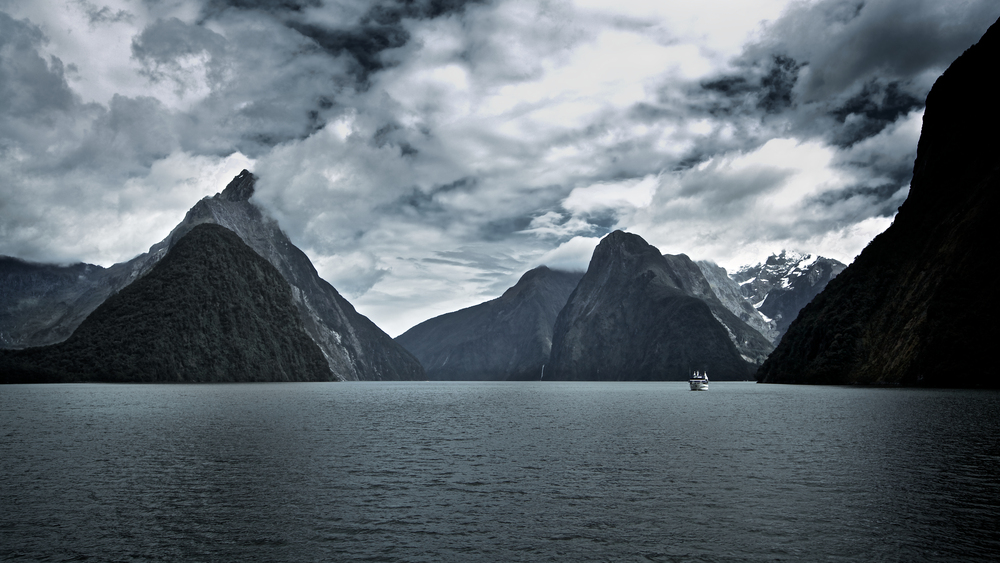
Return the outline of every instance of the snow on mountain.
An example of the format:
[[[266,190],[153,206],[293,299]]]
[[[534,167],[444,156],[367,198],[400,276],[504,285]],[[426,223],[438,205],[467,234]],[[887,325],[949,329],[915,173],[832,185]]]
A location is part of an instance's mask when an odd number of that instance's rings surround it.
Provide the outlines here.
[[[830,280],[847,267],[837,260],[791,251],[782,251],[753,266],[744,266],[730,276],[738,286],[743,295],[766,321],[773,322],[776,333],[773,341],[777,343],[803,307],[811,301],[826,285]]]

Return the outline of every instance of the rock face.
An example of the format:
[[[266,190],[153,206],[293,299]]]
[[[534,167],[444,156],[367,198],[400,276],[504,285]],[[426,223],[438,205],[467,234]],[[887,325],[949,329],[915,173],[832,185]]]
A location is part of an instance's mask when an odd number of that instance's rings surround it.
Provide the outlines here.
[[[637,235],[616,231],[603,239],[596,249],[588,269],[558,317],[555,326],[551,359],[552,378],[570,380],[686,380],[694,370],[707,371],[713,379],[740,380],[750,378],[756,357],[744,358],[734,341],[741,342],[743,349],[760,358],[771,348],[766,340],[725,308],[711,292],[710,286],[693,263],[683,255],[667,258]]]
[[[707,304],[716,320],[725,327],[730,339],[745,360],[756,365],[761,364],[774,347],[760,332],[738,317],[721,301],[700,267],[685,254],[677,255],[662,255],[668,266],[666,271],[674,285],[688,295],[696,297]]]
[[[581,278],[583,274],[557,271],[542,266],[525,273],[518,282],[499,298],[468,308],[436,317],[415,326],[396,338],[397,342],[419,359],[430,379],[443,380],[520,380],[541,378],[544,365],[548,363],[552,342],[552,331],[558,314]]]
[[[0,348],[14,349],[51,344],[65,340],[86,317],[111,294],[126,286],[146,272],[162,257],[162,253],[146,253],[126,263],[121,263],[108,268],[82,263],[69,266],[31,263],[8,257],[0,257]]]
[[[773,319],[768,319],[763,316],[754,308],[749,300],[744,296],[740,285],[730,277],[726,269],[712,262],[706,261],[698,261],[696,263],[711,287],[713,292],[724,306],[741,320],[759,332],[769,341],[773,343],[778,339],[777,325]]]
[[[802,311],[772,355],[758,371],[758,381],[788,383],[871,384],[1000,387],[1000,372],[996,367],[996,355],[998,302],[994,295],[1000,237],[996,236],[993,214],[1000,189],[1000,111],[989,77],[1000,59],[1000,25],[998,21],[939,78],[928,95],[910,193],[891,226],[871,242],[855,261]]]
[[[15,286],[23,289],[0,298],[0,309],[7,312],[0,319],[0,335],[6,336],[10,347],[38,346],[60,341],[68,336],[97,305],[150,270],[176,242],[195,226],[204,223],[218,224],[236,233],[244,242],[276,268],[292,288],[293,297],[306,331],[319,347],[336,378],[344,380],[397,380],[422,379],[424,375],[420,363],[373,323],[361,314],[328,283],[320,278],[306,255],[291,243],[275,221],[267,217],[249,199],[254,191],[254,176],[244,169],[220,194],[199,201],[167,238],[153,246],[149,252],[105,270],[95,266],[74,266],[94,273],[72,280],[72,274],[62,271],[56,277],[63,281],[42,292],[32,290],[30,280],[45,275],[52,276],[52,266],[25,265],[20,271],[0,270],[0,286]]]
[[[801,309],[823,290],[829,282],[846,268],[844,264],[836,260],[818,256],[805,255],[784,251],[779,254],[768,257],[764,263],[741,268],[732,277],[738,284],[744,296],[767,321],[773,321],[775,326],[775,335],[772,341],[777,344]]]
[[[67,341],[45,347],[0,351],[0,369],[6,382],[58,381],[163,382],[314,381],[335,379],[321,351],[306,333],[290,287],[278,271],[230,231],[218,225],[203,224],[188,231],[149,273],[110,297],[94,310]]]

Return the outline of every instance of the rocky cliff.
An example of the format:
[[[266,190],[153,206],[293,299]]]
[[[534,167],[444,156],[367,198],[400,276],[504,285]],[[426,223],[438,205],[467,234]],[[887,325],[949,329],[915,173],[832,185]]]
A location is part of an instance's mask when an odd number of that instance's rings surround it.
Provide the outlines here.
[[[4,382],[86,381],[139,382],[323,381],[335,379],[321,351],[306,333],[288,283],[274,267],[246,245],[234,233],[218,225],[204,224],[189,230],[147,274],[108,298],[88,316],[67,341],[45,347],[0,351],[0,370]]]
[[[704,293],[708,281],[691,276],[691,271],[677,272],[660,252],[637,235],[617,231],[604,238],[595,250],[588,269],[555,322],[551,362],[552,379],[583,380],[686,380],[694,370],[707,371],[713,379],[748,379],[754,371],[754,358],[744,358],[734,341],[739,341],[748,350],[754,342],[770,350],[769,345],[761,335],[744,324],[715,299],[715,304],[690,292],[691,281]],[[685,257],[670,261],[690,262]]]
[[[583,274],[557,271],[542,266],[525,273],[517,283],[498,298],[469,308],[439,316],[419,324],[397,337],[396,341],[418,358],[430,379],[449,380],[520,380],[541,378],[543,367],[548,362],[552,343],[552,331],[558,314],[581,278]]]
[[[762,263],[741,268],[731,277],[738,284],[743,295],[766,320],[774,323],[775,334],[772,340],[777,344],[801,309],[823,290],[829,282],[847,267],[835,259],[783,251],[779,254],[770,256]]]
[[[773,349],[771,342],[757,329],[741,318],[721,300],[702,268],[685,254],[677,255],[662,255],[667,265],[666,273],[674,285],[684,293],[702,300],[708,305],[715,319],[725,327],[730,339],[745,360],[759,366]]]
[[[726,269],[712,262],[706,261],[698,261],[696,263],[711,287],[712,291],[723,305],[741,320],[759,332],[770,342],[774,343],[778,338],[778,333],[775,321],[761,315],[744,295],[739,284],[730,277]]]
[[[33,290],[31,280],[59,268],[53,266],[27,265],[18,270],[0,267],[0,285],[23,288],[0,297],[0,334],[8,339],[7,347],[39,346],[63,340],[104,300],[146,273],[192,228],[203,223],[219,224],[234,232],[249,246],[274,266],[291,286],[295,303],[307,332],[319,347],[336,377],[345,380],[390,380],[421,379],[424,375],[418,361],[367,318],[362,315],[328,283],[320,278],[306,255],[292,244],[276,223],[251,202],[255,179],[249,171],[243,170],[220,194],[202,199],[187,214],[182,222],[163,240],[135,259],[105,269],[84,265],[72,267],[93,272],[88,276],[73,276],[64,270],[56,276],[61,282],[44,291]]]
[[[995,320],[1000,312],[992,283],[999,276],[997,258],[1000,243],[992,219],[1000,189],[1000,109],[990,77],[1000,61],[1000,22],[996,23],[937,80],[928,96],[910,192],[891,226],[877,238],[801,312],[773,353],[756,375],[761,382],[1000,387],[994,349],[999,336]]]
[[[221,193],[198,202],[162,244],[168,246],[194,226],[203,223],[219,224],[235,232],[243,241],[277,268],[293,289],[293,295],[307,331],[323,352],[334,374],[343,380],[401,380],[422,379],[424,374],[419,362],[366,317],[362,315],[326,281],[320,278],[308,257],[291,243],[275,221],[264,215],[256,205],[249,201],[254,191],[254,176],[244,169]],[[150,253],[160,251],[155,245]]]

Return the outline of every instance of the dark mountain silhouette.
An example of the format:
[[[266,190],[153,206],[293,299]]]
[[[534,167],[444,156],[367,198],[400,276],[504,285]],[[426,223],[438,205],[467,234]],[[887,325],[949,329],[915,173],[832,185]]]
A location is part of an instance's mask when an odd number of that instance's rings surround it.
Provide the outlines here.
[[[397,337],[396,341],[420,360],[430,379],[447,380],[509,380],[540,379],[551,349],[553,328],[557,316],[583,274],[557,271],[541,266],[524,274],[519,281],[499,298],[468,308],[436,317],[419,324]]]
[[[0,370],[6,382],[55,381],[168,382],[316,381],[335,379],[321,351],[305,331],[289,285],[277,270],[230,231],[218,225],[203,224],[188,231],[149,273],[110,297],[92,312],[68,340],[47,347],[0,351]]]
[[[713,294],[706,300],[707,281],[692,274],[698,268],[692,263],[677,272],[676,263],[690,263],[686,256],[667,258],[637,235],[616,231],[603,239],[595,250],[588,269],[556,320],[550,363],[553,379],[578,380],[686,380],[694,370],[708,371],[712,379],[748,379],[755,365],[743,357],[733,341],[751,337],[769,347],[765,339],[722,306]],[[728,327],[739,327],[739,333],[733,335]],[[692,293],[692,287],[703,294],[701,298]]]
[[[772,342],[778,343],[801,309],[823,290],[830,281],[846,268],[844,264],[836,260],[820,256],[804,255],[793,252],[783,251],[779,254],[769,256],[765,261],[754,266],[745,266],[732,275],[733,280],[738,283],[741,291],[746,298],[765,318],[773,321],[775,325],[775,335]]]
[[[12,348],[50,344],[67,338],[86,316],[109,296],[145,274],[192,228],[203,223],[219,224],[234,232],[249,246],[273,265],[293,288],[293,297],[306,331],[319,347],[338,380],[394,380],[421,379],[424,375],[418,361],[367,318],[361,314],[328,283],[320,277],[306,255],[292,244],[273,219],[266,216],[250,199],[254,192],[255,177],[244,169],[220,194],[202,199],[187,213],[183,221],[163,240],[135,259],[104,269],[97,266],[79,265],[64,270],[56,266],[29,264],[18,261],[0,262],[0,287],[11,290],[0,296],[0,345]],[[87,275],[73,275],[76,270],[84,271]],[[50,280],[42,285],[38,280]]]
[[[1000,186],[1000,112],[991,78],[1000,60],[1000,20],[937,79],[927,99],[910,192],[890,228],[875,238],[846,270],[829,283],[825,290],[800,312],[776,350],[757,372],[761,382],[1000,387],[1000,374],[995,360],[998,308],[994,285],[998,275],[998,243],[994,220]]]

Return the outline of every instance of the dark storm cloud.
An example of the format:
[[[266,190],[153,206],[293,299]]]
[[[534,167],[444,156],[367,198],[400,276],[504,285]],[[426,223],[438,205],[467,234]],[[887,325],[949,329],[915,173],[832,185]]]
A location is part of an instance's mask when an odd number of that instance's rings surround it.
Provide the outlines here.
[[[861,91],[830,112],[843,127],[833,138],[833,142],[842,147],[846,147],[880,132],[887,126],[914,110],[922,108],[924,104],[923,100],[903,90],[899,80],[886,84],[877,79],[872,79],[862,87]]]
[[[99,6],[86,0],[77,0],[77,4],[85,11],[91,25],[108,24],[122,22],[131,22],[135,20],[135,15],[128,11],[120,9],[114,10],[107,6]]]
[[[145,28],[140,35],[133,39],[131,46],[133,57],[143,65],[143,73],[155,82],[171,76],[181,91],[191,86],[176,75],[181,69],[181,62],[187,57],[203,56],[207,58],[209,76],[215,83],[222,80],[223,67],[221,63],[225,53],[226,41],[224,37],[202,26],[187,24],[176,18],[159,20]]]
[[[57,58],[51,57],[47,60],[38,53],[45,39],[40,29],[29,22],[16,20],[0,11],[0,117],[15,121],[53,120],[57,118],[56,114],[72,111],[77,102],[76,98],[66,82],[64,64]]]
[[[865,2],[826,0],[811,4],[792,4],[783,16],[766,26],[760,40],[746,47],[743,54],[734,61],[734,72],[700,81],[700,90],[691,91],[691,110],[719,118],[748,117],[763,121],[768,115],[782,119],[791,135],[821,138],[844,148],[877,134],[902,117],[920,108],[934,78],[969,45],[973,44],[1000,14],[1000,5],[982,0],[958,4],[916,0],[886,0]]]
[[[346,21],[338,25],[310,20],[302,15],[310,9],[324,6],[320,0],[213,0],[206,4],[202,12],[203,20],[223,16],[228,10],[256,11],[268,13],[313,42],[315,46],[334,57],[348,56],[352,61],[351,72],[360,83],[365,83],[370,75],[391,66],[381,56],[384,51],[404,46],[411,38],[410,33],[404,24],[404,20],[432,19],[463,11],[468,4],[481,4],[484,0],[386,0],[372,4],[354,21]]]
[[[253,10],[279,14],[294,13],[300,13],[307,8],[322,6],[323,2],[319,0],[208,0],[202,8],[202,18],[205,19],[218,16],[228,10]]]
[[[874,214],[868,210],[869,216],[893,217],[902,201],[894,197],[900,190],[899,185],[895,183],[887,183],[882,185],[872,186],[853,186],[843,189],[822,193],[808,200],[809,205],[816,204],[826,207],[831,207],[853,199],[865,199],[864,209],[875,208]]]
[[[176,131],[176,119],[159,100],[149,97],[132,98],[115,95],[109,103],[107,110],[101,108],[88,131],[75,150],[68,153],[59,163],[59,167],[68,173],[75,169],[119,169],[126,175],[145,174],[155,161],[165,158],[180,147]]]
[[[397,214],[413,218],[418,218],[425,222],[436,224],[442,226],[459,219],[458,215],[446,202],[442,200],[442,196],[457,192],[471,193],[478,183],[475,177],[465,177],[446,184],[433,186],[427,191],[414,186],[409,192],[400,196],[393,202],[379,206],[376,211],[391,214]]]
[[[514,234],[522,232],[529,227],[534,217],[530,216],[522,215],[490,220],[485,222],[480,225],[478,231],[481,239],[488,242],[493,242],[507,240]]]
[[[199,154],[227,155],[237,150],[249,156],[257,156],[280,144],[308,138],[346,110],[337,99],[352,87],[345,65],[322,53],[309,40],[267,14],[249,13],[233,20],[225,19],[232,12],[222,12],[217,23],[225,26],[226,37],[201,24],[184,22],[176,18],[160,19],[146,26],[133,40],[131,46],[133,58],[142,65],[142,73],[154,83],[170,84],[182,102],[187,96],[196,100],[190,107],[178,113],[176,131],[183,149]]]

